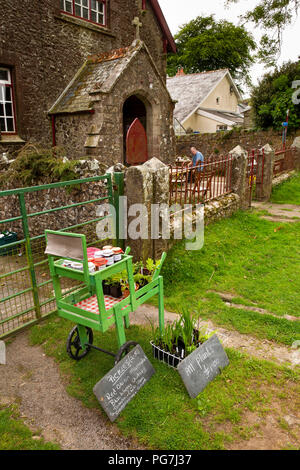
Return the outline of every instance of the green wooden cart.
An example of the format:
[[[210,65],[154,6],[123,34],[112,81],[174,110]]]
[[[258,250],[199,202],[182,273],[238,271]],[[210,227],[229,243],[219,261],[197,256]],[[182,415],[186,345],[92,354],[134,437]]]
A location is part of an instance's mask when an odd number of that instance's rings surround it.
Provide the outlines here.
[[[154,273],[152,280],[145,286],[136,291],[134,281],[132,256],[129,255],[130,250],[128,246],[121,260],[100,271],[94,272],[89,271],[86,239],[85,235],[55,231],[45,230],[47,244],[45,253],[48,255],[50,270],[53,282],[58,312],[59,316],[70,320],[76,324],[70,332],[67,342],[67,351],[71,358],[79,360],[86,356],[91,347],[114,357],[117,364],[137,343],[133,341],[126,342],[125,329],[129,327],[129,315],[154,295],[159,294],[159,326],[162,333],[164,329],[163,277],[159,274],[167,253],[163,253],[159,266]],[[123,270],[127,271],[129,290],[129,296],[121,299],[113,299],[103,293],[103,280]],[[119,348],[117,353],[110,352],[93,345],[93,329],[104,333],[113,325],[115,325]],[[78,281],[79,288],[64,296],[61,286],[61,278],[68,278]],[[84,269],[78,270],[64,265],[66,260],[71,261],[79,261]]]

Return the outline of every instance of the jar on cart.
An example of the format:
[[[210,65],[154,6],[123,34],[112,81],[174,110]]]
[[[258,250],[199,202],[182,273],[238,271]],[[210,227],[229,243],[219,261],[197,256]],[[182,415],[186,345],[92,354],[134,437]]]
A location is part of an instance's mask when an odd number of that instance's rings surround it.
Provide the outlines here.
[[[114,254],[112,250],[110,250],[106,249],[108,250],[103,250],[103,256],[107,261],[107,266],[110,266],[114,264]]]
[[[93,261],[93,263],[95,267],[96,271],[100,271],[106,268],[107,264],[107,260],[104,258],[99,259],[101,258],[98,259]]]
[[[116,262],[121,261],[122,257],[123,251],[122,249],[118,247],[114,247],[112,250],[112,251],[114,255],[114,262]]]

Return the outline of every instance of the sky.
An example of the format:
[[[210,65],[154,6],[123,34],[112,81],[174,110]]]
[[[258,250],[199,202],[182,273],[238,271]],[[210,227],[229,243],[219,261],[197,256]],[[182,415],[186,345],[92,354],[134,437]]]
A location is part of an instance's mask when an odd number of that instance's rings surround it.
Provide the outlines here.
[[[241,0],[236,4],[232,4],[229,8],[225,8],[225,0],[166,0],[158,0],[173,36],[177,33],[180,27],[198,16],[207,16],[214,14],[217,20],[225,19],[237,25],[239,24],[239,16],[249,10],[253,9],[259,2],[259,0]],[[281,55],[278,61],[279,65],[289,60],[296,61],[300,53],[300,12],[293,24],[287,27],[283,33],[283,41]],[[253,83],[255,86],[266,71],[263,65],[257,63],[252,66],[251,73]],[[259,42],[262,31],[250,23],[246,27],[253,35],[256,41]]]

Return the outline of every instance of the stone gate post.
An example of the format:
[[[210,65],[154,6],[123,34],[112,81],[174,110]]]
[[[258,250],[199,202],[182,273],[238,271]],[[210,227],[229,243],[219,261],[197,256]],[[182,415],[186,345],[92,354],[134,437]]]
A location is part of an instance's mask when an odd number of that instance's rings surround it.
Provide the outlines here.
[[[246,151],[239,145],[228,153],[233,156],[232,168],[231,177],[231,187],[234,193],[238,194],[240,198],[240,205],[241,209],[247,209],[249,206],[249,186],[247,180],[247,175],[248,155]]]
[[[162,220],[160,215],[159,217],[158,228],[155,233],[151,231],[153,207],[154,204],[168,204],[169,194],[169,174],[168,167],[155,157],[142,165],[129,167],[125,173],[125,195],[127,198],[127,240],[125,240],[126,246],[130,246],[135,260],[141,259],[145,262],[148,257],[158,259],[163,251],[167,249],[168,240],[161,239],[161,230]],[[139,234],[132,236],[137,229]]]
[[[268,201],[270,198],[272,190],[272,184],[274,167],[275,157],[275,152],[269,144],[267,144],[261,148],[257,157],[258,158],[257,165],[256,191],[256,199],[259,201]]]
[[[300,136],[299,136],[295,138],[293,143],[291,147],[295,149],[295,155],[294,162],[295,170],[300,170]]]

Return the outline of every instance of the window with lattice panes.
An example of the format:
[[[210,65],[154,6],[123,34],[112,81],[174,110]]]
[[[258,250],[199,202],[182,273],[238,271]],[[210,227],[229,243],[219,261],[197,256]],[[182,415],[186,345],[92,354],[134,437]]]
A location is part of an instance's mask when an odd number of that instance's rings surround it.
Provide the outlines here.
[[[106,24],[106,0],[60,0],[61,10],[66,13],[71,15],[97,24],[104,25]]]
[[[13,88],[12,83],[11,72],[9,68],[0,67],[0,125],[1,133],[15,133],[16,130],[15,125],[15,120],[13,94]]]

